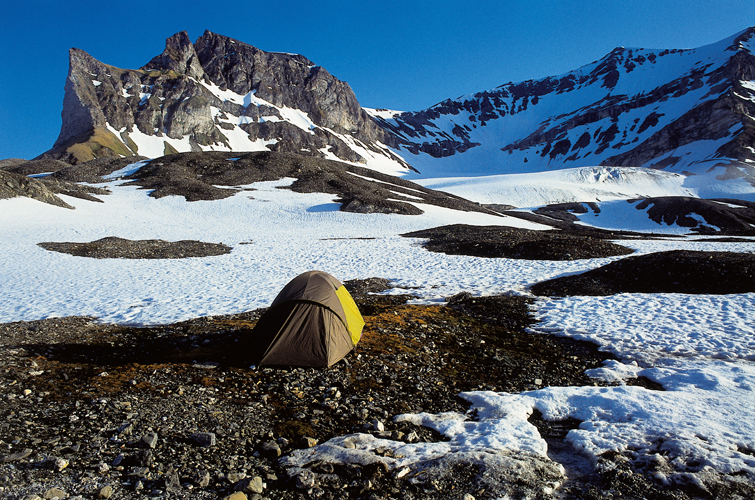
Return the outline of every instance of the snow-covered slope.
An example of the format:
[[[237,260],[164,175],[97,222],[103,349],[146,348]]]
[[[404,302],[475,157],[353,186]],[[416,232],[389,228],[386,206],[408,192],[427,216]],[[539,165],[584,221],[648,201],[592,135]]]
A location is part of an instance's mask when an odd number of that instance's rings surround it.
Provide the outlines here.
[[[685,179],[683,175],[650,169],[626,167],[583,167],[527,174],[496,175],[472,177],[458,177],[418,179],[417,182],[428,188],[451,193],[482,204],[492,204],[511,205],[515,207],[536,207],[550,204],[576,202],[594,202],[610,200],[666,196],[694,196],[693,192],[684,186]]]
[[[755,58],[753,54],[755,27],[716,43],[691,50],[658,50],[618,48],[602,59],[566,74],[545,79],[506,84],[493,90],[444,101],[424,111],[401,113],[376,112],[372,115],[404,141],[399,150],[410,163],[427,177],[461,176],[537,172],[564,168],[597,165],[651,167],[701,177],[689,181],[690,187],[704,191],[705,186],[718,180],[735,179],[719,189],[752,192],[755,164]]]

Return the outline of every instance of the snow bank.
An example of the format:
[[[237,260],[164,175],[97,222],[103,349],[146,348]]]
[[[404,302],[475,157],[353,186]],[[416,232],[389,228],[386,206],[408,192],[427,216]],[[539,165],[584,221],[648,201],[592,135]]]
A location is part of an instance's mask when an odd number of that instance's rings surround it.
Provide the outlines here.
[[[685,179],[682,175],[641,168],[625,167],[597,167],[576,168],[526,174],[494,175],[479,177],[457,177],[426,179],[415,179],[416,182],[428,188],[448,192],[483,204],[504,204],[519,207],[537,207],[549,204],[575,202],[593,202],[619,199],[623,200],[642,197],[675,196],[694,196],[693,192],[684,186]]]

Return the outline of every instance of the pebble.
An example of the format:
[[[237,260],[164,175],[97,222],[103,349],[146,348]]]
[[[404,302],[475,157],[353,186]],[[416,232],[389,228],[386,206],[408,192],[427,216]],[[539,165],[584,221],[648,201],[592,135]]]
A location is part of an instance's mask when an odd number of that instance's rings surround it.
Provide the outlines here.
[[[59,488],[51,488],[45,492],[43,498],[46,500],[51,500],[56,498],[61,500],[67,498],[67,493],[63,490]]]
[[[149,432],[142,436],[140,440],[140,444],[144,447],[152,449],[156,447],[158,439],[157,433],[153,432]]]
[[[96,493],[96,498],[101,499],[110,499],[113,494],[113,488],[110,486],[106,486],[102,488]]]
[[[202,447],[208,447],[216,445],[216,434],[209,432],[197,432],[190,435],[193,441]]]

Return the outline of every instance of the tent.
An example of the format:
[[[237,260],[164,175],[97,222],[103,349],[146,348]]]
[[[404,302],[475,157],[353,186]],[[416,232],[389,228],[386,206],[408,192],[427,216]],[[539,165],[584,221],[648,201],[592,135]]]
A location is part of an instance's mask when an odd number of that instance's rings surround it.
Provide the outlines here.
[[[328,273],[317,271],[311,271],[299,275],[287,284],[274,300],[270,308],[264,313],[251,333],[250,340],[254,364],[272,366],[288,366],[329,367],[341,359],[357,345],[364,325],[364,321],[351,295],[339,281]]]

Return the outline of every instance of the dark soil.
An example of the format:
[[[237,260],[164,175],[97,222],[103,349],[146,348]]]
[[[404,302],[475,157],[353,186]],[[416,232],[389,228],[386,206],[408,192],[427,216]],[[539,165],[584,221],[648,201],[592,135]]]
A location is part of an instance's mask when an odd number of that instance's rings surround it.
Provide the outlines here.
[[[232,248],[223,244],[201,242],[193,240],[183,240],[175,242],[170,242],[162,240],[139,240],[135,241],[116,237],[107,237],[91,242],[80,243],[68,242],[44,242],[37,244],[47,250],[70,254],[76,256],[94,258],[151,259],[172,259],[214,256],[230,253]]]
[[[600,296],[622,293],[677,293],[700,294],[726,294],[755,292],[755,254],[726,252],[699,252],[679,250],[623,258],[600,268],[576,275],[567,276],[535,284],[530,290],[537,295],[546,296],[566,296],[577,295]]]
[[[466,255],[482,257],[523,259],[534,260],[572,260],[605,257],[631,254],[632,250],[597,236],[582,234],[570,234],[563,231],[542,231],[496,226],[451,225],[403,234],[404,237],[421,238],[429,239],[423,245],[431,251],[457,255]]]

